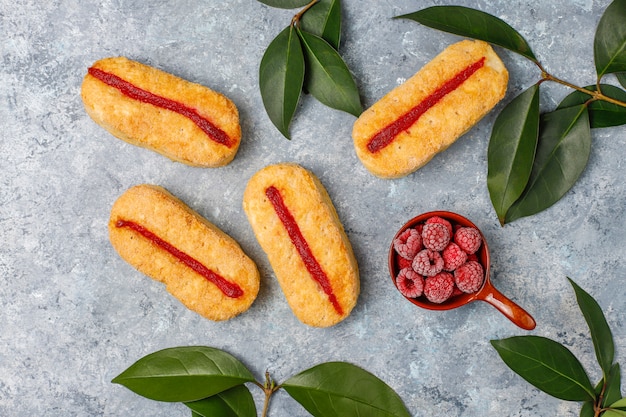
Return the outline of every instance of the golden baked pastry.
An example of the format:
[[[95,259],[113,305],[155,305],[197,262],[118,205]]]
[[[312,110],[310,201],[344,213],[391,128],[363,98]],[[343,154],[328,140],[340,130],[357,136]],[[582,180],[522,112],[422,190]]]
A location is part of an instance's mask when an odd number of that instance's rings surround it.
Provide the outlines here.
[[[116,137],[132,144],[153,150],[173,160],[193,166],[216,167],[225,165],[232,161],[239,147],[241,136],[238,111],[236,107],[227,97],[204,86],[187,81],[160,70],[123,57],[113,57],[97,61],[89,69],[82,83],[81,95],[86,110],[92,119]]]
[[[108,227],[111,244],[123,259],[146,275],[165,284],[167,290],[190,309],[209,319],[217,321],[229,319],[247,310],[258,295],[260,277],[256,265],[242,250],[236,241],[199,215],[163,188],[145,184],[132,187],[119,197],[112,207]]]
[[[318,178],[307,170],[295,164],[284,163],[265,167],[255,174],[248,182],[243,199],[243,207],[259,243],[266,254],[289,304],[296,317],[305,324],[318,327],[327,327],[336,324],[346,318],[356,304],[360,287],[357,262],[354,257],[351,246],[329,196]]]
[[[508,80],[508,73],[504,65],[488,43],[481,41],[464,40],[448,47],[403,84],[395,88],[368,109],[355,121],[352,134],[356,153],[363,164],[371,173],[382,178],[398,178],[408,175],[423,166],[436,154],[446,149],[490,111],[505,96]]]

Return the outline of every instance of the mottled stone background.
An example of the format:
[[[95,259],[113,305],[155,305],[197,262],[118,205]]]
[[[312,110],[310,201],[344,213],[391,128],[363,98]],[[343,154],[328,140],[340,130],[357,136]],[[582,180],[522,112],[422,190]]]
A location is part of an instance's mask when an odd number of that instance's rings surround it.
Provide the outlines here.
[[[488,342],[492,339],[526,334],[485,302],[448,312],[421,311],[404,300],[391,284],[386,263],[388,245],[397,228],[414,215],[438,208],[465,214],[482,228],[491,246],[493,284],[534,315],[539,325],[531,334],[549,337],[567,345],[582,361],[594,381],[600,378],[588,332],[566,277],[571,277],[598,299],[615,334],[618,362],[626,359],[626,298],[623,284],[626,254],[625,127],[593,130],[593,149],[587,170],[563,200],[541,214],[499,227],[486,187],[488,137],[498,108],[446,151],[417,172],[401,180],[379,180],[368,173],[356,158],[350,136],[354,116],[326,108],[310,97],[303,98],[291,128],[293,140],[284,140],[265,115],[258,87],[258,66],[266,46],[289,22],[295,11],[270,8],[254,0],[206,1],[71,0],[0,2],[0,240],[0,416],[189,416],[185,406],[148,401],[109,381],[137,359],[160,348],[201,344],[224,349],[241,359],[261,381],[267,369],[279,382],[319,362],[346,360],[373,372],[396,390],[414,416],[578,416],[579,405],[556,400],[536,390],[507,368]],[[261,167],[279,161],[297,162],[314,171],[327,187],[354,247],[360,268],[362,290],[358,305],[348,319],[331,329],[313,329],[301,324],[293,316],[240,207],[246,180]],[[229,322],[213,323],[186,309],[157,283],[135,271],[119,258],[108,242],[106,226],[111,205],[124,190],[140,182],[163,185],[240,242],[262,271],[262,290],[250,310]],[[240,109],[244,141],[234,162],[222,169],[191,168],[115,139],[86,116],[79,95],[81,81],[89,65],[101,57],[125,55],[228,94]],[[407,78],[457,37],[392,17],[445,1],[345,0],[341,53],[353,72],[366,107]],[[500,16],[527,37],[538,57],[552,73],[581,85],[594,84],[593,45],[595,26],[609,0],[559,0],[551,1],[456,1]],[[539,79],[539,70],[522,58],[498,48],[511,76],[506,102]],[[306,411],[282,392],[270,404],[273,417],[306,416]],[[569,91],[559,85],[543,85],[542,108],[551,110]],[[260,409],[261,390],[251,387]]]

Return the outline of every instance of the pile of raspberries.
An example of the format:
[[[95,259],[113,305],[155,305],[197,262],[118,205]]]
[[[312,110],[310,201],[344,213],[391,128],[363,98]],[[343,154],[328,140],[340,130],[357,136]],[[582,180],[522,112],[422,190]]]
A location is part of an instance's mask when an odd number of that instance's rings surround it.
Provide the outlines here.
[[[453,296],[465,293],[474,293],[480,289],[484,280],[484,268],[478,260],[476,253],[483,243],[480,232],[472,227],[464,227],[460,225],[453,225],[447,220],[438,216],[432,216],[422,223],[413,228],[409,228],[402,232],[393,242],[393,246],[397,254],[397,263],[400,271],[395,279],[398,290],[407,298],[417,298],[423,296],[433,303],[441,303]]]

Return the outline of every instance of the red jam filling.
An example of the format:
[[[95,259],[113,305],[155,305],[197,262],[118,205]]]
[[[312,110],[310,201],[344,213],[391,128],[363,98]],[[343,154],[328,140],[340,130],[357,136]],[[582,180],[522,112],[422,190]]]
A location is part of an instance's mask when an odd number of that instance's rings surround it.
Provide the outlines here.
[[[133,99],[175,112],[191,120],[212,140],[229,148],[233,146],[234,142],[224,131],[202,116],[194,109],[176,101],[148,92],[113,74],[104,71],[97,68],[92,67],[88,69],[88,73],[106,84],[117,89],[125,95]]]
[[[304,263],[307,270],[314,280],[319,284],[338,314],[343,316],[343,311],[334,293],[328,277],[314,256],[295,219],[286,206],[280,193],[273,185],[266,189],[265,193],[272,204],[276,213],[283,224],[291,240]]]
[[[408,129],[427,111],[436,104],[448,94],[455,90],[484,65],[485,61],[485,56],[478,61],[468,66],[442,85],[413,108],[393,122],[385,127],[374,135],[367,144],[368,150],[372,153],[378,152],[390,144],[399,134]]]
[[[149,230],[142,226],[132,221],[120,219],[115,223],[116,227],[120,228],[124,227],[133,230],[157,246],[168,252],[185,265],[215,285],[228,297],[233,298],[237,298],[243,296],[243,291],[238,285],[228,281],[218,274],[205,267],[202,263],[165,241]]]

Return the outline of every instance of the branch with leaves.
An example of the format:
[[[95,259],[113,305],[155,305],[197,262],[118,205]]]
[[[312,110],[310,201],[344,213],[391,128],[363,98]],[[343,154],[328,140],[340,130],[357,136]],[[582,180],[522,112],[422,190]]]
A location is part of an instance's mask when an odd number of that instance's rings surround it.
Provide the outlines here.
[[[594,387],[581,363],[569,349],[553,340],[537,336],[521,336],[500,340],[491,340],[492,344],[503,360],[509,367],[532,385],[550,395],[563,400],[583,402],[580,417],[626,417],[626,400],[621,393],[621,374],[619,364],[614,362],[614,343],[612,334],[604,315],[597,301],[570,279],[576,295],[578,304],[589,327],[598,363],[602,372],[602,379]]]
[[[274,125],[286,138],[290,139],[289,127],[296,111],[302,92],[306,91],[326,106],[360,116],[362,109],[358,89],[350,71],[338,52],[341,36],[341,5],[339,0],[258,0],[273,7],[290,8],[305,7],[293,17],[289,26],[284,29],[271,42],[265,52],[260,63],[259,76],[260,91],[267,114]]]
[[[591,128],[601,128],[626,124],[626,91],[618,87],[600,82],[606,75],[615,74],[617,81],[626,89],[626,0],[614,0],[607,8],[597,26],[594,43],[594,58],[597,76],[597,84],[584,87],[576,86],[549,73],[536,57],[528,43],[516,30],[500,19],[484,12],[461,6],[437,6],[397,17],[413,20],[429,27],[462,36],[485,41],[512,51],[532,61],[540,70],[541,78],[509,103],[496,118],[488,147],[488,168],[487,183],[492,203],[501,224],[538,213],[550,207],[564,196],[576,182],[587,165],[591,149]],[[541,115],[539,109],[539,88],[543,82],[555,82],[575,90],[563,100],[555,110]]]
[[[245,384],[249,383],[262,389],[265,395],[262,417],[268,416],[270,400],[274,393],[282,388],[314,417],[342,416],[377,417],[406,417],[410,416],[400,397],[384,382],[372,374],[354,365],[343,362],[330,362],[321,364],[300,373],[278,385],[266,371],[264,384],[256,381],[253,375],[238,359],[226,352],[215,348],[202,346],[190,346],[165,349],[143,357],[111,381],[122,385],[139,395],[152,400],[167,402],[182,402],[190,409],[193,417],[257,417],[257,411],[251,392]]]

